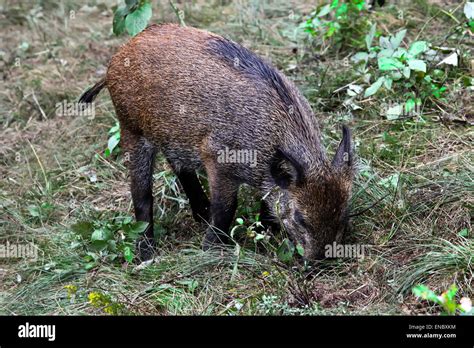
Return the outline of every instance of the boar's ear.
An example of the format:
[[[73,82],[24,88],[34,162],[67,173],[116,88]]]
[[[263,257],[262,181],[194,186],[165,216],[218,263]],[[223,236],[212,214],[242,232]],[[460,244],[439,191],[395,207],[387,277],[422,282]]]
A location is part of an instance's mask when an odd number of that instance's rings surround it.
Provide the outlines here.
[[[332,164],[334,167],[341,168],[352,167],[353,158],[351,142],[351,131],[347,126],[343,125],[342,128],[343,132],[343,136],[335,155],[334,160],[333,158]]]
[[[288,188],[292,184],[298,185],[302,182],[304,173],[304,169],[299,162],[295,160],[293,156],[286,152],[278,148],[275,153],[271,161],[270,169],[272,178],[274,179],[276,184],[280,187],[284,189]]]

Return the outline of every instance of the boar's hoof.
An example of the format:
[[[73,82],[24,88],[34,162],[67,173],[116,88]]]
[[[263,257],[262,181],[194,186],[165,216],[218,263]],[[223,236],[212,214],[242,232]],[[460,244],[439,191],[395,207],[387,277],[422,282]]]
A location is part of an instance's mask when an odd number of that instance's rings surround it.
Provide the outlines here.
[[[224,244],[228,243],[229,239],[228,235],[224,233],[221,231],[214,229],[211,227],[209,227],[206,232],[202,245],[202,249],[205,251],[209,250],[209,249],[221,246]]]
[[[155,243],[154,239],[149,238],[143,237],[137,241],[137,252],[138,250],[137,261],[139,262],[143,262],[152,259],[155,253],[156,241]]]

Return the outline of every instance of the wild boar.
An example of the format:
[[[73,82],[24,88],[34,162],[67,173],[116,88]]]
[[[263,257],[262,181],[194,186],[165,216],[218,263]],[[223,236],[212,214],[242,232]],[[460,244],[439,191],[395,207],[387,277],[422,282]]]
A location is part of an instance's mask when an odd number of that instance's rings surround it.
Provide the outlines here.
[[[207,221],[209,225],[203,243],[204,249],[229,240],[227,235],[236,211],[238,189],[241,184],[247,184],[258,189],[263,197],[261,217],[263,222],[273,222],[285,229],[294,242],[302,245],[305,258],[311,259],[323,256],[325,245],[341,240],[348,218],[348,205],[353,177],[353,158],[350,130],[343,125],[342,139],[333,159],[329,161],[321,141],[320,128],[308,102],[291,81],[274,67],[246,48],[230,40],[203,30],[171,24],[151,25],[120,48],[111,60],[105,77],[81,96],[80,103],[90,103],[103,87],[108,89],[120,123],[122,147],[128,155],[132,197],[137,220],[150,223],[138,247],[141,259],[149,259],[153,250],[153,205],[152,180],[154,157],[158,150],[165,156],[179,180],[188,198],[195,219]],[[196,174],[197,169],[206,171],[210,190],[209,200]],[[254,155],[243,159],[238,154]]]

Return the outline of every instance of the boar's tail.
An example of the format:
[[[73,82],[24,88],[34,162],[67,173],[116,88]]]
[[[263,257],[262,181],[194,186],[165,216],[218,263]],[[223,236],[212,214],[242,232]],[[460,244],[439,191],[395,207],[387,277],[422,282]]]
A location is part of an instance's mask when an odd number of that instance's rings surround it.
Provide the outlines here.
[[[91,103],[102,89],[104,88],[106,84],[105,77],[98,82],[93,86],[85,91],[81,96],[79,100],[79,103]]]

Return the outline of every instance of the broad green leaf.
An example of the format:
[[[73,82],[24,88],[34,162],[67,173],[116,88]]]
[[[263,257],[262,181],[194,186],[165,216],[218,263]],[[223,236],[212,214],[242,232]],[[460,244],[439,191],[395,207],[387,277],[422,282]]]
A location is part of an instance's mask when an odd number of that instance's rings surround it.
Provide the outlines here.
[[[383,57],[392,57],[394,54],[394,50],[390,48],[384,48],[386,49],[382,49],[377,55],[377,56],[379,59]]]
[[[415,59],[412,59],[408,60],[408,65],[411,70],[426,72],[426,63],[422,60]]]
[[[118,144],[119,144],[120,140],[120,133],[116,133],[110,137],[108,141],[108,148],[111,153]]]
[[[331,4],[331,8],[334,9],[339,5],[339,0],[333,0]]]
[[[129,246],[125,246],[127,247],[124,247],[123,254],[126,261],[130,263],[133,261],[134,255],[132,250]]]
[[[390,38],[390,42],[393,49],[395,49],[399,47],[405,36],[407,31],[408,30],[404,29],[400,31],[399,31],[396,35]]]
[[[402,71],[403,76],[407,79],[411,78],[410,77],[411,71],[409,67],[404,67]]]
[[[387,77],[385,77],[384,81],[384,85],[386,89],[391,90],[393,81],[391,78]]]
[[[449,301],[453,301],[458,290],[457,286],[454,284],[452,284],[448,290],[447,290],[445,294],[447,300]]]
[[[79,235],[84,238],[90,238],[91,235],[94,230],[94,227],[92,223],[88,221],[81,221],[71,225],[71,230],[75,233]]]
[[[413,98],[411,98],[407,100],[405,104],[405,114],[407,115],[415,108],[416,104],[415,99]]]
[[[380,70],[383,71],[387,71],[396,70],[404,68],[404,64],[398,60],[394,58],[386,57],[382,57],[378,59],[378,65]]]
[[[126,7],[121,7],[117,8],[114,14],[113,21],[113,33],[116,35],[121,35],[125,30],[125,18],[129,13],[129,9]]]
[[[366,46],[369,51],[372,44],[373,40],[375,36],[376,30],[376,24],[373,24],[370,29],[369,33],[366,35],[365,40]]]
[[[426,286],[421,284],[414,286],[412,290],[412,291],[414,295],[423,299],[428,300],[429,300],[438,304],[442,304],[442,302],[435,293]]]
[[[147,228],[149,224],[148,222],[142,221],[137,221],[131,225],[131,231],[134,233],[139,234],[144,232]]]
[[[346,14],[348,10],[348,5],[347,3],[343,3],[336,11],[336,17],[338,17]]]
[[[466,228],[462,229],[458,234],[460,235],[458,236],[467,237],[469,236],[469,230]]]
[[[237,218],[236,221],[239,225],[243,225],[244,221],[242,218]]]
[[[276,252],[277,256],[282,262],[289,263],[293,258],[295,248],[293,244],[290,240],[286,239],[284,239],[282,243],[279,247]]]
[[[398,48],[393,54],[392,56],[395,58],[400,58],[404,59],[407,55],[408,53],[406,49],[402,48]]]
[[[329,4],[328,4],[324,6],[323,6],[320,11],[319,11],[317,15],[318,17],[322,17],[328,14],[331,10],[331,8]]]
[[[111,232],[105,229],[97,229],[92,233],[91,238],[92,245],[98,250],[106,248],[107,242],[110,238],[111,239]]]
[[[110,240],[110,234],[107,230],[103,229],[98,229],[94,230],[91,236],[91,241],[107,241],[109,238]]]
[[[296,246],[296,250],[297,252],[300,256],[304,256],[304,249],[302,245],[298,243]]]
[[[363,61],[367,62],[369,57],[368,53],[364,52],[359,52],[357,53],[351,57],[351,61],[352,61],[357,64],[358,63],[361,61]]]
[[[364,96],[365,98],[374,95],[379,90],[383,83],[385,79],[384,77],[381,77],[369,87],[365,90]]]
[[[125,0],[125,2],[127,9],[131,10],[132,9],[138,5],[139,1],[140,0]]]
[[[150,2],[145,2],[134,11],[126,16],[125,21],[125,26],[128,33],[132,36],[136,35],[146,28],[147,25],[152,16],[152,8]]]
[[[423,41],[417,41],[412,43],[408,51],[412,56],[416,56],[421,53],[425,52],[429,47],[427,42]]]
[[[381,36],[379,39],[379,46],[383,49],[393,49],[393,48],[390,41],[388,37]]]

